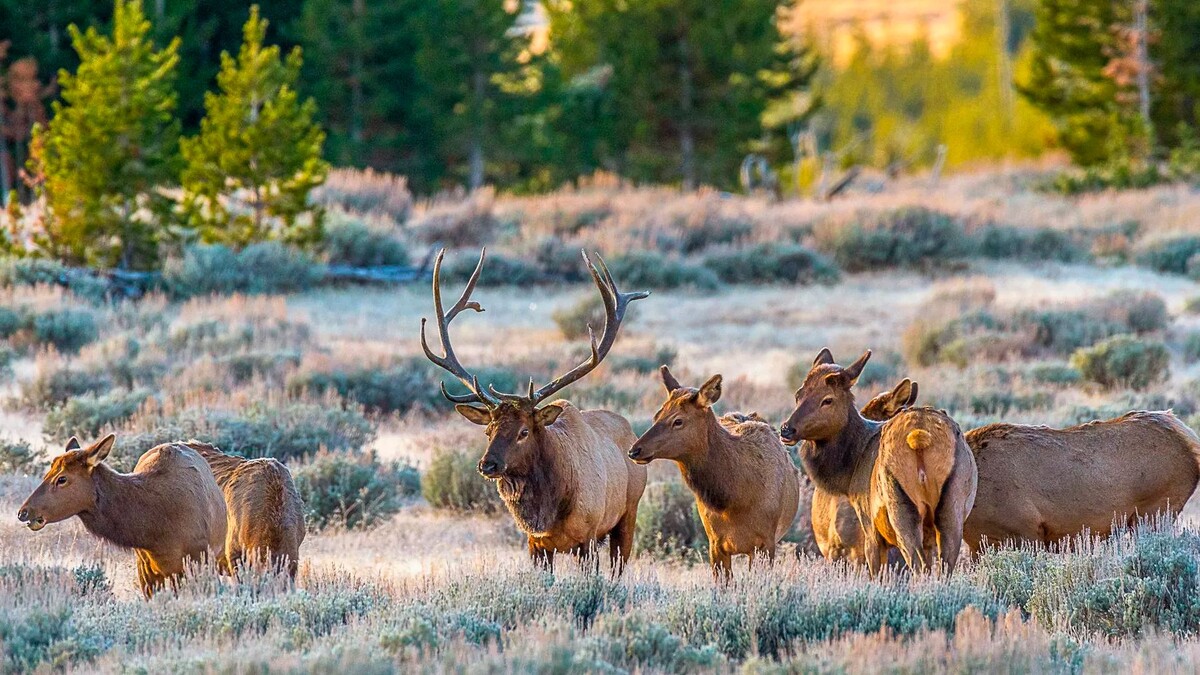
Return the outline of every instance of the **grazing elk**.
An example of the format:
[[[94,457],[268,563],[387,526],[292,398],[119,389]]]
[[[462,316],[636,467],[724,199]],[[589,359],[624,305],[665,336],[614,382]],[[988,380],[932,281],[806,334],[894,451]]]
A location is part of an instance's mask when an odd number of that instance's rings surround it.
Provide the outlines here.
[[[964,526],[964,538],[972,550],[979,550],[986,540],[997,544],[1005,541],[1053,543],[1086,531],[1103,536],[1110,534],[1115,517],[1133,522],[1137,516],[1167,511],[1177,515],[1194,492],[1200,476],[1200,438],[1171,412],[1134,411],[1116,418],[1063,429],[1011,424],[991,424],[965,434],[978,464],[979,490],[975,506]]]
[[[829,560],[847,559],[856,565],[865,565],[867,561],[863,543],[863,532],[853,508],[846,497],[834,494],[814,485],[811,512],[811,519],[815,540],[822,555]],[[861,410],[862,417],[869,421],[884,422],[902,410],[914,404],[918,393],[918,384],[905,378],[894,389],[872,398]]]
[[[847,368],[838,367],[828,349],[823,349],[796,395],[797,408],[779,432],[784,442],[794,444],[803,440],[800,457],[813,484],[832,494],[847,496],[862,526],[868,566],[875,575],[886,560],[887,545],[898,546],[910,570],[923,571],[937,558],[952,572],[960,552],[964,522],[974,502],[976,487],[975,461],[957,424],[943,412],[927,408],[903,410],[884,424],[865,420],[854,406],[852,387],[870,357],[869,351]]]
[[[299,549],[305,537],[304,507],[288,469],[275,458],[246,459],[224,453],[214,446],[193,440],[185,443],[206,461],[224,495],[227,513],[227,524],[222,563],[228,573],[233,574],[246,557],[256,563],[270,563],[276,569],[285,569],[294,580],[298,567]]]
[[[974,455],[979,476],[976,501],[964,524],[964,540],[972,551],[979,551],[985,543],[1022,542],[1050,544],[1087,532],[1101,536],[1109,535],[1116,518],[1131,523],[1137,517],[1164,511],[1178,515],[1200,481],[1200,438],[1171,412],[1134,411],[1117,418],[1062,429],[1014,424],[992,424],[966,432],[965,438]],[[887,419],[904,406],[886,400],[898,395],[898,390],[876,398],[864,410],[879,402],[878,419]],[[915,385],[907,405],[913,405],[916,396]]]
[[[444,250],[434,260],[433,297],[443,356],[434,355],[427,342],[422,318],[421,343],[427,358],[456,377],[470,392],[453,396],[443,385],[442,393],[468,421],[485,427],[489,442],[477,468],[485,478],[496,481],[498,492],[520,529],[527,535],[530,557],[552,569],[555,552],[572,552],[581,558],[594,555],[594,547],[607,536],[614,574],[622,570],[632,551],[638,504],[646,484],[646,469],[631,462],[625,454],[636,438],[628,421],[611,411],[580,410],[564,399],[541,405],[545,400],[595,369],[612,348],[629,303],[648,296],[647,292],[621,293],[601,258],[594,265],[585,252],[583,257],[602,298],[606,314],[605,326],[599,342],[589,326],[591,357],[535,391],[531,377],[527,395],[508,394],[480,386],[477,378],[465,369],[454,352],[448,332],[449,323],[463,310],[484,311],[470,297],[484,264],[485,250],[457,303],[447,312],[441,300],[440,271]]]
[[[141,591],[147,598],[184,572],[186,562],[220,558],[225,537],[226,517],[225,501],[207,464],[194,450],[179,442],[160,445],[143,454],[131,474],[121,474],[104,463],[116,439],[111,434],[83,450],[75,437],[68,442],[65,453],[55,458],[43,480],[21,507],[17,518],[35,532],[45,526],[77,515],[89,532],[120,547],[134,549]]]
[[[665,365],[659,370],[669,398],[655,415],[653,424],[633,445],[628,455],[635,463],[646,464],[657,459],[671,460],[677,464],[685,482],[695,495],[698,508],[709,542],[709,553],[714,575],[731,575],[731,555],[747,554],[752,565],[755,554],[761,551],[774,561],[777,544],[790,528],[799,506],[799,485],[798,472],[772,427],[754,415],[728,415],[718,419],[711,407],[722,395],[722,377],[715,375],[698,388],[682,387]]]

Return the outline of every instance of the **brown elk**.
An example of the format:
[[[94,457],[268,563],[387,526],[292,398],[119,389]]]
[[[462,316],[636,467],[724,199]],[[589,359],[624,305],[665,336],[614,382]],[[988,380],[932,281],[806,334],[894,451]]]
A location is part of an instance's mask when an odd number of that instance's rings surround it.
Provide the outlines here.
[[[811,512],[811,519],[815,540],[822,555],[830,560],[846,559],[855,564],[863,565],[867,562],[863,542],[863,532],[853,508],[846,497],[833,494],[814,485]],[[915,403],[918,393],[918,384],[904,378],[893,390],[882,393],[871,399],[860,411],[863,418],[870,421],[883,422]]]
[[[1062,429],[1010,424],[991,424],[965,434],[978,464],[979,490],[976,506],[964,526],[964,538],[972,550],[979,550],[985,542],[1026,541],[1050,544],[1086,531],[1103,536],[1110,534],[1115,517],[1131,522],[1138,516],[1166,510],[1177,515],[1200,482],[1200,438],[1171,412],[1134,412],[1112,419]]]
[[[757,551],[774,560],[777,544],[790,528],[799,506],[799,485],[798,472],[771,426],[757,419],[757,415],[717,417],[711,408],[722,395],[722,377],[715,375],[698,388],[682,387],[665,365],[659,370],[669,398],[655,415],[653,424],[629,450],[629,457],[641,465],[659,459],[675,461],[684,480],[692,491],[709,541],[709,553],[714,575],[721,574],[727,577],[731,574],[731,555],[749,555],[751,565]]]
[[[885,563],[888,544],[899,548],[910,570],[923,571],[937,559],[952,572],[960,552],[964,522],[975,500],[976,474],[974,459],[957,424],[943,412],[925,408],[904,410],[885,423],[866,421],[855,407],[852,388],[870,357],[869,351],[847,368],[838,367],[828,349],[822,350],[796,396],[797,408],[779,430],[784,443],[804,442],[799,456],[813,484],[830,493],[847,496],[863,529],[867,563],[874,575]]]
[[[965,438],[975,457],[979,477],[976,501],[964,524],[964,540],[972,551],[979,551],[986,543],[1023,542],[1050,544],[1087,532],[1106,537],[1117,519],[1132,522],[1136,517],[1166,511],[1178,515],[1200,481],[1200,438],[1171,412],[1134,411],[1113,419],[1092,422],[1064,429],[1014,424],[992,424],[966,432]],[[877,404],[878,419],[886,419],[916,400],[915,386],[906,404],[897,404],[899,389],[879,396],[863,410]]]
[[[293,580],[298,569],[299,549],[305,537],[304,507],[288,469],[274,458],[247,459],[227,454],[212,445],[193,440],[185,443],[207,461],[224,496],[227,513],[227,524],[222,565],[228,573],[235,573],[245,559],[261,564],[271,564],[276,569],[286,569]]]
[[[541,405],[545,400],[595,369],[612,348],[629,303],[648,296],[647,292],[620,293],[602,259],[593,264],[585,252],[583,258],[601,295],[607,317],[600,341],[589,328],[591,353],[588,359],[536,390],[531,377],[527,395],[508,394],[480,386],[478,379],[464,368],[454,352],[448,332],[449,322],[466,309],[481,313],[484,309],[470,298],[484,264],[485,250],[457,303],[447,312],[441,300],[440,271],[444,250],[434,260],[433,297],[443,356],[436,355],[427,344],[422,318],[421,343],[427,358],[456,377],[470,392],[455,396],[442,387],[443,396],[456,404],[456,410],[470,422],[485,427],[489,442],[477,468],[483,477],[496,481],[497,489],[519,528],[527,535],[530,557],[552,569],[555,552],[572,552],[581,557],[593,556],[595,546],[607,536],[614,573],[620,572],[632,551],[638,503],[646,485],[646,469],[631,462],[625,454],[636,438],[627,419],[605,410],[580,410],[564,399]]]
[[[225,537],[226,512],[224,499],[207,464],[194,450],[181,443],[162,444],[142,454],[132,474],[121,474],[104,463],[116,440],[111,434],[83,450],[75,437],[68,442],[65,453],[55,458],[43,480],[21,507],[17,518],[35,532],[46,525],[78,516],[89,532],[120,547],[134,549],[142,594],[149,598],[169,581],[173,583],[185,570],[186,563],[220,558]]]

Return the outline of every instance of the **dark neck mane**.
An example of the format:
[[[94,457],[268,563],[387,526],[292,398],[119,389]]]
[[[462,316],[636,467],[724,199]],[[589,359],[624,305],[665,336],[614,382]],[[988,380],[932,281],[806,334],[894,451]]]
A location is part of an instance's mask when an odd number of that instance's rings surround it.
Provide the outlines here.
[[[500,494],[520,529],[530,534],[550,531],[571,513],[573,494],[570,488],[576,480],[570,462],[564,461],[563,454],[568,449],[557,434],[542,428],[538,451],[526,473],[501,478],[498,487]]]
[[[101,462],[93,469],[91,474],[95,492],[95,507],[78,515],[89,532],[120,547],[153,550],[157,544],[169,539],[164,531],[170,529],[170,525],[163,526],[171,511],[165,500],[170,498],[148,488],[143,477],[137,474],[122,474]]]
[[[832,494],[847,495],[869,488],[869,480],[878,448],[879,430],[884,424],[863,419],[857,409],[851,406],[847,423],[834,438],[818,441],[805,441],[801,448],[800,455],[806,473],[816,486]]]

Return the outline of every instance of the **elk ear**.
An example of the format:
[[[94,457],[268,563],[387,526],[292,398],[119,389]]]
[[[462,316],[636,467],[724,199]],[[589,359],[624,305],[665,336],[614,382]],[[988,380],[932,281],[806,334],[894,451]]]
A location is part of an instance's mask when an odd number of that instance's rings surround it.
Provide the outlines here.
[[[905,378],[893,389],[889,397],[887,408],[887,412],[889,416],[893,416],[903,408],[911,404],[915,397],[915,386],[910,379]]]
[[[871,350],[867,350],[861,357],[843,371],[849,379],[851,386],[855,383],[861,374],[872,354]]]
[[[663,365],[659,368],[663,383],[669,395],[676,390],[681,388],[680,384],[677,380],[671,373],[667,365]]]
[[[489,410],[464,404],[457,404],[454,409],[469,421],[477,425],[486,426],[491,423],[491,416]]]
[[[704,407],[709,407],[718,401],[722,393],[722,376],[718,374],[713,376],[701,386],[697,395],[697,403]]]
[[[814,360],[813,366],[833,364],[835,363],[834,357],[828,348],[823,348]]]
[[[66,445],[65,452],[69,452],[72,451],[81,449],[81,444],[77,437],[73,436],[69,440]]]
[[[553,424],[559,417],[563,410],[562,406],[553,404],[543,407],[535,412],[535,421],[544,428]]]
[[[98,464],[106,459],[115,444],[115,435],[110,434],[94,444],[86,450],[86,460],[89,467],[94,467]]]
[[[907,401],[907,406],[912,406],[916,403],[918,396],[918,383],[914,381],[911,385],[909,397]]]

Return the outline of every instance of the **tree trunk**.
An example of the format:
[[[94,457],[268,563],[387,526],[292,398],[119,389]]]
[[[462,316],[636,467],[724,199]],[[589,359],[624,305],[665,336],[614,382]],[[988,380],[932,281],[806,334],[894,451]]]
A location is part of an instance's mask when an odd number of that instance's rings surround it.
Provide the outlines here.
[[[1154,144],[1154,130],[1151,115],[1150,82],[1150,71],[1151,67],[1148,54],[1148,0],[1135,0],[1135,55],[1137,63],[1137,83],[1139,98],[1139,112],[1144,125],[1144,129],[1152,148]]]
[[[691,53],[685,26],[679,41],[680,63],[680,106],[679,137],[682,181],[685,189],[692,190],[697,186],[695,160],[695,133],[693,125],[694,91],[693,73],[690,61]]]
[[[10,164],[10,156],[8,142],[5,137],[4,132],[6,125],[4,114],[4,105],[2,100],[0,100],[0,206],[7,207],[10,193],[13,188],[12,177],[9,170]]]
[[[482,187],[484,182],[485,159],[484,154],[484,124],[482,111],[486,92],[486,75],[477,64],[473,75],[472,108],[472,127],[469,154],[469,188],[473,191]]]
[[[354,0],[352,8],[354,24],[353,28],[354,40],[352,50],[349,134],[353,148],[353,163],[358,164],[365,163],[364,151],[365,103],[364,90],[365,64],[363,41],[365,37],[365,17],[366,13],[365,0]]]

